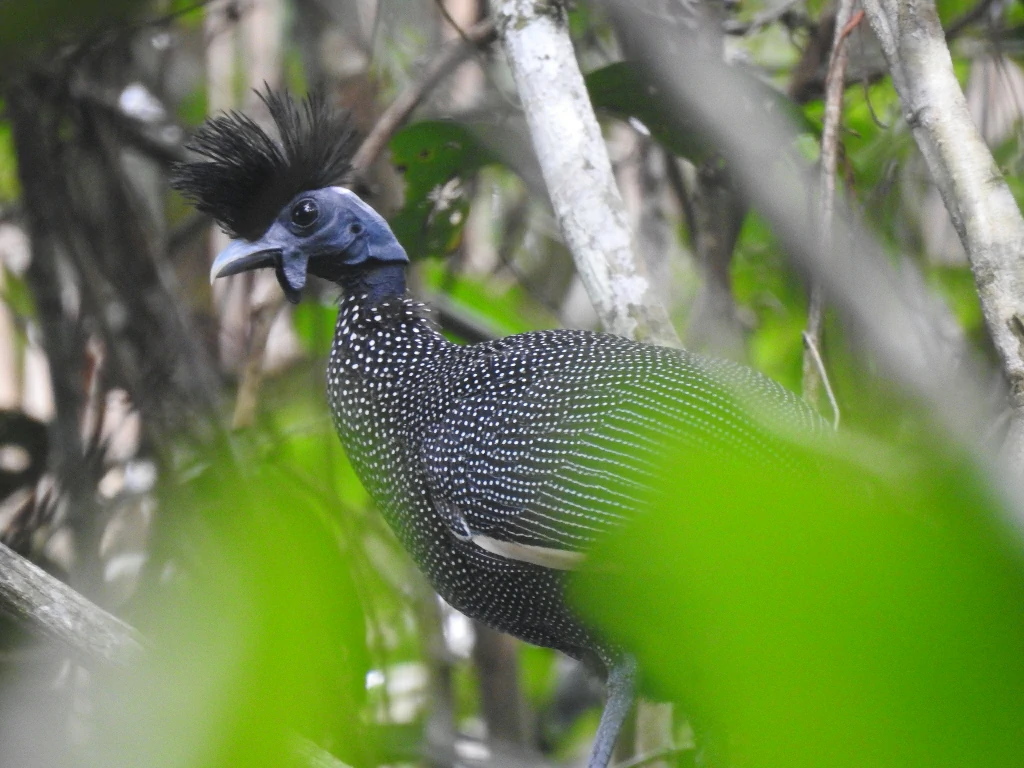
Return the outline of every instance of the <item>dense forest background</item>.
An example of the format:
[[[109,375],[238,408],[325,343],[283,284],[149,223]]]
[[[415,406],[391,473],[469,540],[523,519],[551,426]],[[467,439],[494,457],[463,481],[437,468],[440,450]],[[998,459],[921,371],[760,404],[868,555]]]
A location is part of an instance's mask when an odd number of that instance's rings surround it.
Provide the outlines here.
[[[257,89],[317,90],[352,115],[361,137],[352,186],[386,216],[413,260],[411,284],[449,336],[467,343],[537,328],[599,328],[603,319],[558,226],[516,89],[487,0],[37,1],[0,3],[0,536],[6,546],[136,628],[144,652],[125,662],[66,611],[82,643],[39,642],[24,604],[0,625],[0,764],[13,766],[576,765],[584,759],[600,713],[602,686],[575,662],[487,630],[439,602],[375,511],[336,441],[324,397],[324,368],[333,332],[337,287],[317,282],[295,308],[284,303],[272,274],[240,275],[209,286],[209,264],[227,238],[167,186],[188,136],[207,116],[231,108],[267,120]],[[920,147],[924,112],[900,100],[888,55],[859,3],[846,0],[655,0],[561,5],[627,212],[640,269],[686,348],[752,365],[806,397],[840,428],[843,458],[814,480],[765,477],[740,464],[670,456],[647,516],[599,548],[576,590],[581,608],[639,654],[648,698],[678,706],[643,706],[620,747],[622,765],[1017,765],[1024,762],[1024,541],[1020,537],[1020,456],[1010,449],[1021,392],[1002,333],[1024,338],[1024,313],[999,326],[986,302],[1003,273],[979,267],[976,233],[999,223],[956,206]],[[1018,204],[1023,195],[1024,3],[1007,0],[938,0],[938,18],[972,119]]]

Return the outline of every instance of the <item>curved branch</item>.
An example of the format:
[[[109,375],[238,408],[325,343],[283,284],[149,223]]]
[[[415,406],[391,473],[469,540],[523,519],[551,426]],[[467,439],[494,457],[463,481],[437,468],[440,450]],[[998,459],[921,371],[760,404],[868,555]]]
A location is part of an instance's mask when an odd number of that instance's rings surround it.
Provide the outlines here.
[[[965,98],[954,73],[951,57],[933,0],[863,0],[864,9],[883,50],[906,117],[969,258],[988,330],[999,355],[1010,388],[1011,428],[1006,448],[1010,459],[1018,467],[1024,463],[1024,264],[1019,257],[1024,249],[1024,219],[989,150],[972,121]]]
[[[825,81],[824,116],[821,144],[820,173],[821,192],[820,201],[820,226],[822,246],[827,254],[832,249],[832,224],[839,145],[848,56],[846,41],[849,33],[863,15],[862,11],[854,21],[853,0],[839,0],[836,12],[832,45]],[[805,348],[803,360],[803,397],[820,411],[819,391],[823,384],[829,392],[836,424],[839,413],[831,394],[820,352],[822,329],[824,318],[824,295],[819,281],[812,281],[807,326],[803,336]]]
[[[828,298],[847,321],[849,328],[893,381],[928,407],[931,416],[950,436],[992,470],[998,487],[1006,496],[1024,534],[1024,490],[1016,481],[1018,475],[997,464],[990,464],[991,456],[980,436],[992,418],[987,368],[963,342],[960,326],[944,304],[931,295],[921,275],[904,261],[898,270],[865,228],[845,210],[838,209],[833,220],[833,249],[826,264],[816,228],[810,224],[809,214],[820,194],[819,181],[808,174],[794,151],[796,132],[781,110],[759,110],[755,120],[745,105],[758,103],[758,93],[736,69],[702,53],[697,46],[680,45],[679,37],[640,16],[630,0],[604,0],[614,23],[638,41],[635,47],[640,64],[647,67],[663,93],[665,108],[695,121],[703,132],[714,137],[753,205],[762,213],[795,263],[821,282]]]
[[[615,183],[606,148],[569,37],[564,10],[558,0],[504,0],[496,6],[499,35],[515,81],[560,230],[596,311],[607,331],[640,340],[676,346],[680,341],[633,252],[626,209]]]

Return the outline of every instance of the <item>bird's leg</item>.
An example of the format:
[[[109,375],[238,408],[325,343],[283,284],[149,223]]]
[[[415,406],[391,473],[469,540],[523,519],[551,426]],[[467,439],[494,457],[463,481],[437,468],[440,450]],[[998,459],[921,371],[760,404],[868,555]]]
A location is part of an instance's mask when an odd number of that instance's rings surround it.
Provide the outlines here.
[[[609,665],[607,681],[607,700],[600,721],[587,768],[606,768],[610,762],[617,737],[633,703],[635,695],[636,660],[627,653]]]

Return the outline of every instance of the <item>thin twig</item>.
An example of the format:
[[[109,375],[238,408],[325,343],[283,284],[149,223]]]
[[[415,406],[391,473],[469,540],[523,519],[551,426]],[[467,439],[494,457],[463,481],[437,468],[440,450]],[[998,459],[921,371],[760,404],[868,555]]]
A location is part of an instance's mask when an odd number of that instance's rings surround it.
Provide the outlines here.
[[[833,426],[835,430],[838,430],[840,423],[840,410],[821,356],[817,347],[807,331],[802,332],[803,341],[806,349],[817,367],[818,375],[826,393],[833,415]]]
[[[826,253],[832,249],[832,225],[834,206],[835,184],[846,70],[848,58],[846,39],[863,18],[863,10],[853,14],[853,0],[840,0],[836,14],[834,38],[825,84],[825,109],[821,148],[820,246]],[[803,397],[813,405],[817,405],[819,388],[825,378],[822,374],[824,367],[819,352],[824,311],[824,295],[820,280],[812,282],[805,340],[805,353],[803,363]]]
[[[352,162],[356,175],[360,176],[366,172],[395,132],[402,125],[428,92],[478,48],[495,40],[494,22],[489,19],[475,25],[465,33],[466,38],[447,42],[426,65],[420,78],[396,98],[382,114],[353,157]]]
[[[877,114],[870,96],[870,84],[867,78],[862,80],[864,92],[864,99],[869,112],[870,117],[877,127],[883,130],[889,130],[891,126],[880,119]]]
[[[495,329],[462,310],[443,294],[439,294],[428,297],[427,302],[436,317],[437,323],[441,328],[454,334],[467,343],[471,344],[495,340],[500,335]]]
[[[242,429],[250,426],[254,423],[258,398],[258,392],[262,379],[262,372],[267,342],[274,323],[284,306],[285,300],[283,293],[276,292],[267,301],[254,303],[251,312],[251,326],[249,351],[236,399],[232,422],[232,429]]]
[[[836,43],[843,43],[846,39],[861,22],[864,17],[864,10],[858,10],[842,28]]]
[[[452,16],[445,4],[444,0],[435,0],[435,4],[444,19],[467,45],[474,45],[473,41],[469,38],[466,32],[457,22]]]

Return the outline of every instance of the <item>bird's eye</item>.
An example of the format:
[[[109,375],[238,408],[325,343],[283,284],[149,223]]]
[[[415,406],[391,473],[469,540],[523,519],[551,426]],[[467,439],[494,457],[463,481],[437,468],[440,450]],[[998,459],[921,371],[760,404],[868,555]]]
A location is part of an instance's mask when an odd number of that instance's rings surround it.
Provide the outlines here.
[[[350,225],[350,232],[355,235],[361,234],[363,230],[362,224],[358,223],[354,223]]]
[[[297,202],[292,209],[291,214],[291,222],[298,227],[303,228],[308,227],[317,221],[320,215],[319,208],[314,200],[307,198]]]

